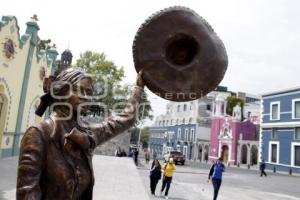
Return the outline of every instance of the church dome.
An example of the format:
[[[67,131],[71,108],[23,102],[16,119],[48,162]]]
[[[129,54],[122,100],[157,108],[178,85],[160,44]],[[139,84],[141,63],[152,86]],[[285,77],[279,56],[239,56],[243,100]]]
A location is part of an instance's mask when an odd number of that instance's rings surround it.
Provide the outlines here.
[[[72,58],[73,56],[70,50],[68,49],[66,49],[61,55],[61,63],[65,65],[71,65],[72,62]]]

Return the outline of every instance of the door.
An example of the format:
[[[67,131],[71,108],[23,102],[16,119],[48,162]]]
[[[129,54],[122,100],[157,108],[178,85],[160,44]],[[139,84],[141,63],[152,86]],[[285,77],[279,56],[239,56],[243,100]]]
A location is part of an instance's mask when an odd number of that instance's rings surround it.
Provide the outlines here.
[[[229,146],[226,145],[222,146],[221,158],[222,158],[224,163],[227,163],[228,161],[228,156],[229,150],[228,152],[228,147]]]

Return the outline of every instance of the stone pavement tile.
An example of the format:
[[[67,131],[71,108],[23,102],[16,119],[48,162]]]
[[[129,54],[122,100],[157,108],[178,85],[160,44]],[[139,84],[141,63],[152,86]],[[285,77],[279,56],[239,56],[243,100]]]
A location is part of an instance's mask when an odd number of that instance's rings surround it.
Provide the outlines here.
[[[92,199],[99,200],[97,199],[110,200],[129,199],[132,200],[148,200],[149,198],[143,186],[142,181],[134,164],[131,158],[124,158],[104,156],[95,155],[93,159],[94,171],[95,175],[94,198]],[[1,179],[0,180],[0,200],[14,200],[15,198],[16,169],[17,167],[17,157],[6,159],[0,160]]]
[[[102,156],[94,156],[93,161],[96,181],[94,189],[94,199],[115,200],[123,199],[138,200],[145,200],[149,199],[149,198],[143,186],[142,181],[134,164],[131,158]]]

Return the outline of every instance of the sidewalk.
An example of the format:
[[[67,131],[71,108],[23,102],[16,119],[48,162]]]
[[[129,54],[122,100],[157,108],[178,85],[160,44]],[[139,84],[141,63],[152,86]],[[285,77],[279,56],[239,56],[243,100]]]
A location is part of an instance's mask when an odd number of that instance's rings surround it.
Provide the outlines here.
[[[95,178],[94,195],[93,199],[116,200],[122,199],[139,200],[148,200],[149,198],[146,192],[139,174],[131,158],[124,158],[95,155],[93,159]],[[18,157],[12,157],[14,158],[2,159],[0,161],[1,178],[0,181],[0,200],[14,200],[15,198],[16,171],[17,165],[17,161]]]

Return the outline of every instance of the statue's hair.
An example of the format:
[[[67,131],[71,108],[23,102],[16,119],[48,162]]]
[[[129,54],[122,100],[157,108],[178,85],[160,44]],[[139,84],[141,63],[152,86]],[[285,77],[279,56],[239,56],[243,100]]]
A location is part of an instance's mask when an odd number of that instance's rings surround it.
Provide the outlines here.
[[[80,70],[71,68],[67,68],[69,69],[64,70],[57,75],[56,77],[54,76],[48,76],[50,77],[44,79],[43,88],[45,94],[41,96],[40,101],[41,99],[40,104],[37,109],[36,112],[37,115],[42,116],[47,108],[47,107],[51,106],[51,104],[57,101],[59,101],[54,97],[57,96],[65,96],[70,89],[70,85],[73,89],[78,87],[78,82],[84,78],[88,78],[91,79],[91,77],[89,76],[84,72]]]

